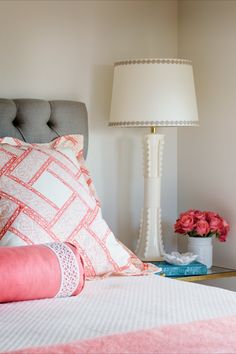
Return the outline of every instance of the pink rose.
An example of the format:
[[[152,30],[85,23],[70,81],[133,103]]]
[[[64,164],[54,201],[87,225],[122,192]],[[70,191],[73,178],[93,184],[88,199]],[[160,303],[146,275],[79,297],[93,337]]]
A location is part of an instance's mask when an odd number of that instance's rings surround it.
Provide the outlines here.
[[[222,226],[222,220],[220,218],[213,216],[212,218],[211,216],[210,222],[209,220],[210,230],[212,232],[220,232],[220,230]]]
[[[221,234],[218,239],[219,239],[220,242],[225,242],[227,237],[227,236],[228,235],[224,234],[225,235]]]
[[[224,219],[222,217],[222,223],[224,228],[227,233],[230,231],[230,226],[228,222]]]
[[[174,229],[175,233],[183,234],[185,233],[182,228],[181,221],[180,223],[180,219],[177,219],[176,224],[175,222]]]
[[[196,224],[196,225],[195,229],[198,235],[202,236],[206,235],[210,232],[210,228],[208,222],[204,220],[199,220]]]
[[[230,229],[230,227],[228,223],[222,218],[221,219],[221,225],[219,231],[219,240],[222,242],[226,241],[227,235]]]
[[[202,212],[198,210],[195,210],[194,215],[195,218],[199,220],[205,220],[206,214],[205,216],[205,212]]]
[[[192,231],[194,226],[194,219],[193,215],[189,214],[185,214],[187,215],[183,215],[180,219],[180,225],[182,229],[185,233]]]
[[[211,219],[214,218],[219,218],[219,215],[216,213],[211,211],[207,211],[205,212],[206,218],[206,219],[209,223]]]

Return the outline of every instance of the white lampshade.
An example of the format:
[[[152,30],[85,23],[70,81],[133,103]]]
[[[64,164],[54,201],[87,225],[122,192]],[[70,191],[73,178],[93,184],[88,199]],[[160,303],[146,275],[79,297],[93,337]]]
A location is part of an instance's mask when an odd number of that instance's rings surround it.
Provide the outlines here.
[[[109,125],[122,127],[157,126],[198,126],[198,116],[194,83],[191,61],[179,59],[141,59],[139,60],[131,60],[116,62],[115,64],[110,119]]]

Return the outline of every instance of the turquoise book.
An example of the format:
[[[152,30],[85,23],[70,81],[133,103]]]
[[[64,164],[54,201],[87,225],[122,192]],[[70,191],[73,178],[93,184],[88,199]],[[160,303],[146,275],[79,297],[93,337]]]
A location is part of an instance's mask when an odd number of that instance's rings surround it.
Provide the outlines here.
[[[176,265],[170,264],[165,261],[152,261],[154,262],[149,262],[151,263],[161,268],[162,268],[162,272],[156,274],[165,274],[165,276],[170,277],[190,276],[195,275],[202,275],[207,274],[207,266],[199,262],[195,261],[187,265]]]

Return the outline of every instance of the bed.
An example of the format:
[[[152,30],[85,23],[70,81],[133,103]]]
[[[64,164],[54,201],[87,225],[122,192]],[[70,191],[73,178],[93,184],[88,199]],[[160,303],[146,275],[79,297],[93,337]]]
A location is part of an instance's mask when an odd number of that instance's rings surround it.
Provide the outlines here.
[[[12,302],[0,304],[0,353],[137,353],[236,353],[235,333],[236,329],[236,294],[230,291],[166,278],[153,274],[145,276],[109,276],[87,281],[83,291],[79,296],[37,300]],[[88,142],[88,125],[86,108],[84,104],[70,101],[16,100],[0,99],[0,137],[10,136],[31,143],[47,143],[60,136],[71,134],[82,134],[84,138],[84,153],[86,157]]]

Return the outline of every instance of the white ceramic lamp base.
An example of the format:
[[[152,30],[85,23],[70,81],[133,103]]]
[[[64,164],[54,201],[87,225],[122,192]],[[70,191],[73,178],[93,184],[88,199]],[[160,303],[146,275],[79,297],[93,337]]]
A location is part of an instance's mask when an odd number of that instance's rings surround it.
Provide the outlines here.
[[[156,134],[149,134],[145,136],[144,145],[144,206],[142,212],[139,237],[135,253],[142,261],[155,261],[160,260],[162,255],[165,253],[162,239],[161,222],[160,192],[161,188],[162,162],[162,154],[164,142],[164,135]]]

